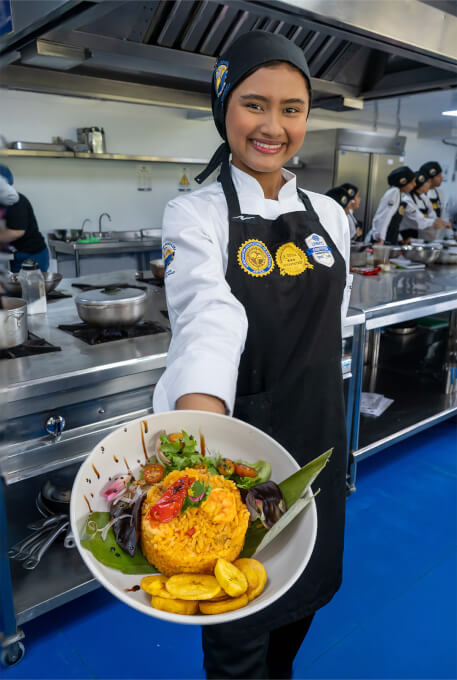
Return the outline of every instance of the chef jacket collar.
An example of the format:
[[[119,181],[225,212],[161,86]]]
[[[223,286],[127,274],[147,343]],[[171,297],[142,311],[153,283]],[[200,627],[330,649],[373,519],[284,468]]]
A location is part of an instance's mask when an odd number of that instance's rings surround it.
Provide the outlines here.
[[[273,199],[265,199],[263,190],[259,182],[252,176],[231,164],[231,169],[232,177],[236,190],[239,195],[249,195],[257,199],[268,200],[275,200]],[[281,170],[282,177],[287,180],[278,193],[278,200],[280,203],[294,198],[297,194],[296,176],[291,172],[283,168]]]

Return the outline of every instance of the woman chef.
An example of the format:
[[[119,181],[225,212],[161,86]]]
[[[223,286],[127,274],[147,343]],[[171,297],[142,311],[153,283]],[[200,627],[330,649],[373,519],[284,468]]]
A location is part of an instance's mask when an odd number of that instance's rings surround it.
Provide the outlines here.
[[[382,196],[372,222],[372,228],[367,237],[371,236],[371,240],[377,243],[384,244],[397,245],[400,225],[405,214],[408,193],[413,190],[415,186],[415,173],[407,166],[401,166],[390,173],[387,178],[388,183],[390,188]]]
[[[425,175],[429,179],[431,180],[431,186],[429,187],[427,195],[431,202],[433,209],[438,217],[444,216],[444,199],[442,190],[439,187],[441,186],[443,179],[442,169],[439,163],[435,161],[430,161],[425,163],[420,167],[419,172]]]
[[[437,231],[444,227],[450,227],[450,223],[446,222],[437,216],[427,198],[427,192],[430,188],[430,181],[426,175],[419,170],[415,175],[416,182],[415,187],[409,194],[405,194],[405,212],[400,225],[400,232],[401,238],[405,241],[410,238],[426,238],[431,239],[436,238]]]
[[[280,442],[302,465],[332,446],[335,452],[320,477],[321,493],[317,496],[318,534],[314,552],[304,573],[288,593],[266,610],[228,625],[207,626],[203,630],[204,662],[208,678],[291,678],[292,662],[317,610],[330,600],[341,584],[345,504],[346,447],[341,364],[341,313],[349,298],[349,233],[346,213],[330,198],[298,189],[295,176],[281,167],[300,149],[305,135],[311,95],[309,70],[301,49],[282,36],[255,31],[239,37],[216,64],[212,86],[212,102],[215,125],[225,141],[196,181],[202,181],[220,165],[219,180],[193,193],[173,199],[165,210],[163,229],[167,300],[173,334],[165,372],[157,385],[154,396],[154,411],[189,408],[232,414],[260,428]]]

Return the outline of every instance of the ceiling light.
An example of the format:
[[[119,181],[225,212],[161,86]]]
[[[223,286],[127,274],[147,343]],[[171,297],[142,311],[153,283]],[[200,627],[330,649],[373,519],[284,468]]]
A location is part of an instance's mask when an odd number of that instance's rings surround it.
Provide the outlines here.
[[[448,110],[450,111],[446,111],[442,112],[442,115],[451,116],[456,116],[457,118],[457,110]]]

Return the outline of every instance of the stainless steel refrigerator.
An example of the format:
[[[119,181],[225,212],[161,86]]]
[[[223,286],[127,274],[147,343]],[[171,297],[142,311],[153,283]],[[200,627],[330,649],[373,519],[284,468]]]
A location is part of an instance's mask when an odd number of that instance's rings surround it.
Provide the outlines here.
[[[302,189],[324,193],[332,187],[347,182],[353,183],[359,187],[361,198],[360,209],[354,214],[362,222],[365,234],[370,228],[372,220],[381,197],[388,187],[387,176],[395,168],[403,165],[406,137],[402,136],[387,136],[372,132],[363,132],[347,129],[333,129],[310,132],[306,135],[304,143],[298,155],[304,166],[296,169],[298,184]]]

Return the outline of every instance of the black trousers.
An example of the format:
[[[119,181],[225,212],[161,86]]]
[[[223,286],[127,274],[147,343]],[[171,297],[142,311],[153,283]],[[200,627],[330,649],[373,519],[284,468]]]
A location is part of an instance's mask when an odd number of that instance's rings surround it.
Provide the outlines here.
[[[204,665],[208,680],[234,679],[239,680],[251,679],[264,680],[289,680],[292,676],[292,665],[295,657],[308,631],[315,614],[254,638],[244,637],[236,634],[236,623],[233,627],[233,632],[227,633],[227,626],[207,626],[202,629],[202,641],[204,656]]]

